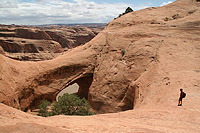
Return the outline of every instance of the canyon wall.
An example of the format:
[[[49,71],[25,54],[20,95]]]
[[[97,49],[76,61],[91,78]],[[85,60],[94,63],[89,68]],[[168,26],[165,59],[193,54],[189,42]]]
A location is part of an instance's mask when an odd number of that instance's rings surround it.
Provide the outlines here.
[[[63,52],[78,46],[83,45],[89,41],[96,36],[96,34],[102,30],[102,27],[98,27],[92,29],[85,27],[75,27],[77,26],[71,27],[66,26],[46,27],[28,27],[22,26],[17,27],[1,26],[0,29],[0,45],[2,48],[6,56],[13,59],[19,60],[30,61],[34,61],[49,60],[54,58],[62,54]]]

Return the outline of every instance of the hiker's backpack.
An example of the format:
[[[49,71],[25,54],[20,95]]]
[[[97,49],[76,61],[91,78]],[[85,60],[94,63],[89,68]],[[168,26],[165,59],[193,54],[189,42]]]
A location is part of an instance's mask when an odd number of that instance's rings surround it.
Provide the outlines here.
[[[184,91],[183,94],[182,98],[185,98],[186,97],[186,93]]]

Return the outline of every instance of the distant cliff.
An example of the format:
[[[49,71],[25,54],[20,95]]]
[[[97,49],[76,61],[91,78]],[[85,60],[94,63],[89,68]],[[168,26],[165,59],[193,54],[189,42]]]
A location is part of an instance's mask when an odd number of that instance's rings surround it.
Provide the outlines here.
[[[102,29],[102,27],[97,26],[97,28],[96,29],[94,24],[94,26],[90,28],[77,26],[72,27],[64,26],[53,26],[41,27],[39,26],[35,27],[21,26],[16,26],[12,25],[12,26],[1,25],[0,28],[0,45],[4,51],[4,55],[13,59],[19,60],[36,61],[53,59],[67,50],[78,46],[86,43],[96,36]]]

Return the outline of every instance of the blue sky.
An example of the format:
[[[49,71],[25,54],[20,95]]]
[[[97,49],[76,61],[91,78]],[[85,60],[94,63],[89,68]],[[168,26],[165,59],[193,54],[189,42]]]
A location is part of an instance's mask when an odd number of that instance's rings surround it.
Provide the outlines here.
[[[176,0],[118,0],[0,0],[0,24],[17,24],[29,25],[52,24],[56,24],[79,23],[107,23],[124,11],[129,6],[134,10],[138,10],[149,7],[156,7],[166,5]]]

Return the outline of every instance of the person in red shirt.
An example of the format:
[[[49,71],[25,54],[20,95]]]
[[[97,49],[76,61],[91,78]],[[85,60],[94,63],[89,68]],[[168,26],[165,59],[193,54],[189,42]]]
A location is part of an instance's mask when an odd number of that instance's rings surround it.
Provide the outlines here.
[[[178,106],[182,106],[182,100],[184,96],[184,93],[182,87],[180,90],[180,95],[178,103]]]

